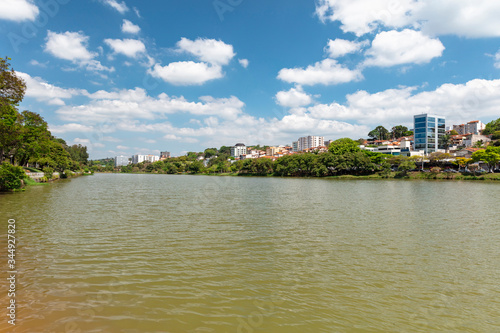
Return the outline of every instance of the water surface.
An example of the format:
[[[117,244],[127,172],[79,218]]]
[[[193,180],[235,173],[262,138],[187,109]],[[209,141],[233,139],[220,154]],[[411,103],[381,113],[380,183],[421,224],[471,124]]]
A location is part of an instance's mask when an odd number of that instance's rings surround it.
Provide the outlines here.
[[[6,323],[6,310],[1,310],[0,332],[325,332],[500,332],[500,231],[499,184],[478,182],[298,179],[265,178],[110,174],[98,174],[31,188],[25,192],[0,195],[0,253],[6,253],[7,218],[15,218],[17,223],[18,323],[14,329]],[[6,269],[1,269],[2,290],[6,290]],[[0,293],[0,308],[5,309],[8,296]]]

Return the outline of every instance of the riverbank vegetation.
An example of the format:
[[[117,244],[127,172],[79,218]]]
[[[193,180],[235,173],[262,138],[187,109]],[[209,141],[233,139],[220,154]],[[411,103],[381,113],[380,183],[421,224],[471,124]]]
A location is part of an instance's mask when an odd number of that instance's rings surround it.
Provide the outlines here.
[[[327,152],[319,153],[300,153],[284,156],[276,159],[265,157],[253,159],[233,160],[225,149],[208,148],[204,153],[189,153],[184,156],[170,158],[152,163],[146,162],[113,168],[111,159],[96,161],[91,170],[99,172],[140,173],[171,174],[194,174],[240,176],[318,177],[339,178],[396,178],[419,179],[471,179],[500,180],[500,173],[488,173],[481,169],[473,162],[489,160],[484,156],[489,156],[492,167],[500,160],[500,147],[492,146],[473,154],[472,158],[458,158],[453,160],[451,155],[446,153],[434,153],[424,159],[420,156],[408,157],[390,155],[361,150],[358,142],[348,138],[344,138],[332,142]]]
[[[19,103],[23,100],[26,89],[26,84],[11,67],[8,58],[0,58],[0,191],[20,189],[24,184],[26,177],[25,171],[30,172],[35,170],[44,172],[47,181],[54,177],[55,172],[59,173],[64,179],[69,173],[81,171],[86,165],[88,158],[87,147],[79,145],[67,145],[63,139],[54,137],[48,129],[48,125],[39,114],[26,110],[20,112],[18,109]]]

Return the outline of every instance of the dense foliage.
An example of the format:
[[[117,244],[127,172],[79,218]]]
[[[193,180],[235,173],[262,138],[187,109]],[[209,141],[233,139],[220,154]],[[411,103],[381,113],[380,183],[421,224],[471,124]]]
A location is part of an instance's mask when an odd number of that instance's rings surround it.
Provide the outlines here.
[[[487,124],[486,124],[485,128],[482,133],[484,135],[496,134],[495,133],[495,132],[500,131],[500,118],[497,119],[492,121]]]
[[[53,137],[48,129],[48,125],[39,114],[28,111],[18,112],[18,105],[23,99],[26,88],[26,84],[15,72],[10,66],[8,58],[0,59],[0,164],[7,160],[10,164],[27,167],[32,166],[39,168],[49,167],[62,173],[66,170],[80,170],[83,164],[87,163],[88,156],[86,147],[79,145],[67,146],[64,140]],[[22,183],[20,177],[18,182],[13,182],[20,187]],[[9,169],[2,164],[4,171]],[[1,177],[7,177],[4,173]]]

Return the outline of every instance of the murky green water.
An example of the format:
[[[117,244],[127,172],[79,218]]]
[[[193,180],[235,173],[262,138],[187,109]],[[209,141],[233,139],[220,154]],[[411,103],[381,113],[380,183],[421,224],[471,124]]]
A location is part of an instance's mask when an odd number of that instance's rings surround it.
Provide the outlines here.
[[[101,174],[28,189],[25,193],[0,195],[0,253],[6,258],[7,219],[15,218],[17,227],[17,326],[7,325],[6,259],[1,259],[0,332],[410,332],[500,332],[500,184],[476,182],[392,181],[342,181],[334,180],[148,175],[105,175]]]

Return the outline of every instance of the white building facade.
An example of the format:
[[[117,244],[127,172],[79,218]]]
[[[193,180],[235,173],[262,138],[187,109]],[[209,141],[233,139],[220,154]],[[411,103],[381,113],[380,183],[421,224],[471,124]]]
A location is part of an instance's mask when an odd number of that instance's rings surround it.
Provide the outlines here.
[[[129,163],[129,157],[121,155],[120,156],[116,156],[114,160],[115,164],[115,167],[124,166],[128,165]]]
[[[231,147],[231,156],[235,158],[239,158],[242,155],[246,155],[247,153],[247,147],[242,143],[237,143],[236,145]]]
[[[133,155],[132,158],[132,163],[135,164],[141,163],[147,161],[152,163],[160,160],[160,156],[152,155],[141,155],[137,154],[139,155]]]
[[[324,146],[324,137],[320,136],[309,136],[305,137],[302,137],[292,144],[293,148],[293,151],[303,151],[307,149],[314,148],[321,146]]]

